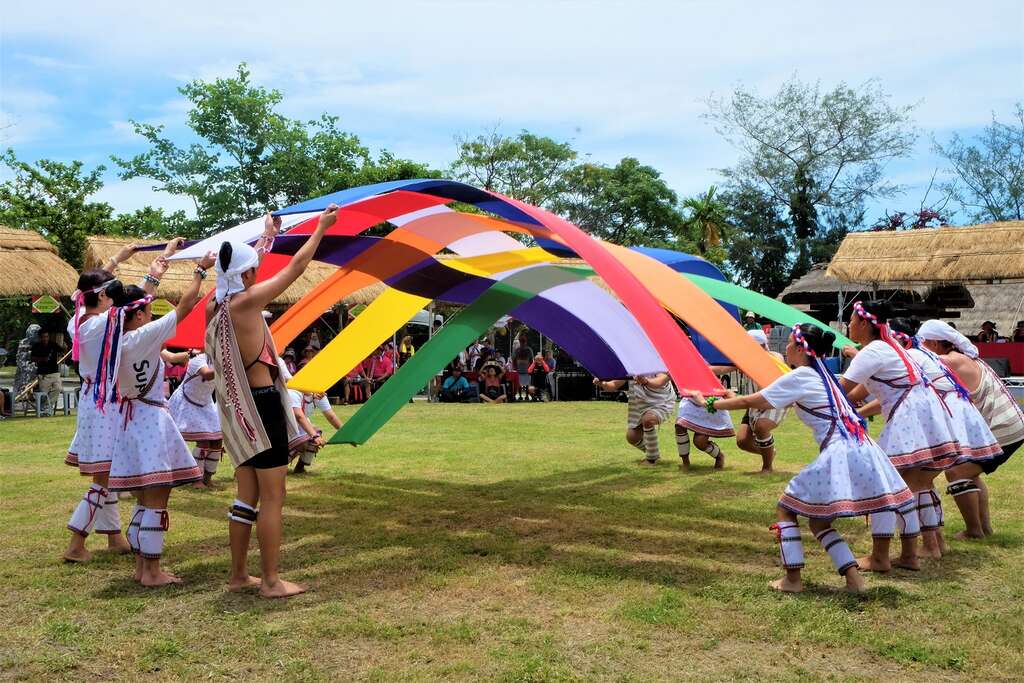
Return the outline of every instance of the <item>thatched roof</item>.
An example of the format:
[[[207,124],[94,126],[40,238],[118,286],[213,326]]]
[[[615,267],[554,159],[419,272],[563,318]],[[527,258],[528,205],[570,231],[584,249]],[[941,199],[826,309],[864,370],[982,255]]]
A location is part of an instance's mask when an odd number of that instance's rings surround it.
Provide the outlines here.
[[[848,282],[837,279],[828,273],[828,264],[814,264],[807,274],[789,284],[778,297],[782,302],[792,305],[809,304],[828,298],[835,301],[839,292],[843,292],[847,299],[858,293],[871,293],[873,288],[870,282]],[[919,285],[899,288],[915,298],[922,300],[927,297],[931,287]],[[891,295],[897,288],[888,287],[878,292]]]
[[[72,266],[60,258],[55,247],[36,232],[0,226],[0,295],[5,297],[16,296],[50,295],[55,297],[70,296],[77,287],[78,273]]]
[[[1024,280],[1024,221],[1007,221],[964,227],[950,227],[896,231],[860,232],[847,235],[835,255],[828,269],[828,275],[843,281],[900,284],[935,282],[988,282],[1004,280]]]
[[[101,267],[128,242],[144,245],[156,244],[160,241],[135,240],[112,236],[92,236],[87,238],[85,261],[85,268]],[[313,288],[336,271],[336,267],[313,261],[299,279],[273,302],[277,305],[293,305]],[[194,264],[190,261],[173,261],[161,281],[159,296],[176,302],[193,277]],[[148,272],[150,263],[158,254],[154,252],[139,252],[117,267],[115,274],[121,280],[132,283],[138,281]],[[369,304],[384,291],[384,284],[375,284],[358,291],[343,300],[347,305]],[[215,276],[212,272],[203,285],[204,294],[215,286]]]
[[[976,334],[985,320],[995,321],[1000,334],[1010,336],[1017,320],[1024,320],[1024,283],[1002,283],[1000,284],[971,284],[966,286],[974,301],[974,308],[960,310],[960,317],[955,320],[957,327],[965,334]]]

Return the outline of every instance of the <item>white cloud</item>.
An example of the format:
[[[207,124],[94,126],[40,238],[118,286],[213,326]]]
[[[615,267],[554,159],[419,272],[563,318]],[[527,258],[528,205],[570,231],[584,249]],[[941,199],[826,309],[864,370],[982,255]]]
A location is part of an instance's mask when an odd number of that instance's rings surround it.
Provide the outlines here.
[[[191,200],[186,197],[159,192],[153,189],[151,180],[139,178],[124,181],[113,179],[108,181],[91,199],[98,202],[105,202],[114,207],[116,213],[122,212],[129,213],[147,206],[162,208],[166,211],[171,212],[178,210],[183,210],[191,216],[195,216],[195,207]]]

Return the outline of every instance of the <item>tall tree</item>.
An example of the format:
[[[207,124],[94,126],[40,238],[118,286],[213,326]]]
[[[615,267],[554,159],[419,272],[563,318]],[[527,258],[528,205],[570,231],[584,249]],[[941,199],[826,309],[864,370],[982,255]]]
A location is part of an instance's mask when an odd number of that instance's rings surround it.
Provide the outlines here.
[[[788,239],[797,256],[793,263],[792,277],[802,275],[810,265],[812,246],[835,232],[830,225],[819,225],[819,216],[827,211],[847,222],[861,213],[865,200],[891,196],[900,188],[884,179],[885,163],[909,155],[916,137],[909,118],[914,106],[894,106],[875,80],[855,88],[842,83],[825,92],[818,83],[806,84],[793,77],[771,96],[763,97],[751,90],[739,87],[730,98],[708,98],[708,116],[717,130],[739,150],[742,156],[735,167],[722,170],[732,190],[744,193],[758,191],[786,212],[791,229]]]
[[[942,186],[961,206],[973,211],[971,219],[978,222],[989,221],[1024,220],[1024,104],[1017,102],[1010,124],[1000,123],[993,114],[992,121],[970,145],[955,133],[946,146],[934,142],[935,150],[949,162],[954,179]]]
[[[726,244],[729,264],[738,282],[744,286],[771,297],[776,296],[789,284],[793,258],[789,236],[791,228],[778,204],[759,191],[732,191],[721,197],[726,208],[730,237]]]
[[[252,84],[249,70],[243,62],[233,77],[216,79],[211,82],[192,81],[178,90],[193,104],[186,121],[200,141],[181,147],[164,134],[164,127],[132,121],[135,131],[150,143],[150,150],[129,159],[114,157],[124,179],[143,177],[156,181],[156,189],[191,198],[196,208],[195,233],[200,236],[241,222],[260,213],[313,196],[361,184],[367,179],[384,180],[434,175],[427,166],[399,159],[386,152],[375,158],[356,136],[339,129],[337,117],[325,115],[316,120],[300,121],[290,119],[276,111],[283,98],[281,92]]]
[[[704,195],[686,198],[683,202],[682,207],[685,213],[682,225],[683,230],[688,233],[688,237],[696,242],[698,252],[702,257],[706,257],[710,250],[721,245],[728,226],[726,216],[727,208],[716,196],[717,188],[712,185]]]

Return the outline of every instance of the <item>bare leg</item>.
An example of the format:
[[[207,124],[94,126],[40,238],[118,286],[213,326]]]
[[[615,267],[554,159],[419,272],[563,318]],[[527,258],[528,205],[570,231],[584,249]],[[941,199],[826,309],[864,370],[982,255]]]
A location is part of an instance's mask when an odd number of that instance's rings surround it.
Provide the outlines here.
[[[200,462],[198,463],[204,470],[204,474],[201,480],[193,483],[193,487],[203,489],[209,488],[209,478],[205,470],[205,462]],[[208,441],[196,441],[196,447],[200,449],[201,453],[208,450],[210,446]]]
[[[755,454],[759,454],[760,452],[753,440],[753,433],[748,423],[742,423],[737,427],[736,440],[737,447],[746,452]]]
[[[262,507],[257,523],[257,532],[259,541],[262,575],[261,596],[272,598],[287,597],[297,595],[307,590],[304,586],[288,582],[280,578],[278,573],[283,521],[282,512],[285,497],[287,466],[255,470],[256,474]]]
[[[689,435],[686,429],[677,423],[675,426],[675,432],[677,447],[677,452],[681,460],[679,468],[685,471],[690,470],[690,453],[691,443]]]
[[[725,457],[719,446],[713,442],[709,436],[702,434],[694,433],[693,440],[693,445],[699,449],[707,453],[714,458],[714,469],[719,470],[723,469],[725,464]]]
[[[798,593],[803,591],[803,587],[801,575],[803,560],[802,544],[800,544],[798,566],[789,567],[785,565],[787,554],[785,536],[780,536],[780,542],[781,552],[786,573],[786,577],[770,582],[769,587],[781,592]],[[797,524],[797,518],[793,513],[780,507],[776,510],[779,523]],[[797,539],[800,534],[797,530]]]
[[[253,525],[233,520],[229,523],[229,539],[231,554],[231,568],[228,584],[229,590],[234,592],[250,587],[256,587],[260,585],[260,579],[251,576],[248,571],[248,552]],[[235,476],[237,488],[237,498],[255,511],[261,497],[255,470],[250,466],[240,466],[235,469]]]
[[[979,511],[982,529],[985,535],[988,536],[994,534],[991,522],[990,507],[990,497],[988,487],[980,474],[974,478],[975,483],[979,489]]]
[[[773,472],[773,463],[776,453],[772,431],[778,426],[773,421],[766,419],[758,419],[753,426],[753,439],[757,448],[756,452],[760,454],[762,459],[762,466],[759,474],[765,474]]]
[[[985,535],[982,506],[982,489],[977,485],[980,480],[981,469],[977,464],[968,463],[946,470],[946,478],[950,485],[946,491],[951,494],[965,522],[965,530],[957,534],[956,538],[963,540],[983,538]]]

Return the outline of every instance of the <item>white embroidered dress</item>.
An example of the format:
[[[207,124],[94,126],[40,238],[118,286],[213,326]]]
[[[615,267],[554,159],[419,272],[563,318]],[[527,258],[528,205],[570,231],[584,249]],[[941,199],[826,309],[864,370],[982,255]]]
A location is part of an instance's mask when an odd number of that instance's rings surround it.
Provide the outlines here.
[[[189,361],[183,381],[171,396],[168,403],[168,407],[182,437],[187,441],[216,441],[222,438],[219,413],[213,399],[215,383],[212,379],[208,381],[203,379],[199,372],[210,364],[205,354],[199,354]]]
[[[116,406],[108,404],[104,412],[98,408],[93,397],[93,375],[96,371],[103,340],[104,330],[107,314],[103,313],[89,318],[81,323],[78,330],[80,348],[79,357],[79,373],[82,379],[77,411],[76,430],[65,459],[65,464],[78,467],[80,474],[88,476],[110,472],[116,438],[116,430],[120,428]],[[68,335],[74,335],[74,318],[68,324]]]

